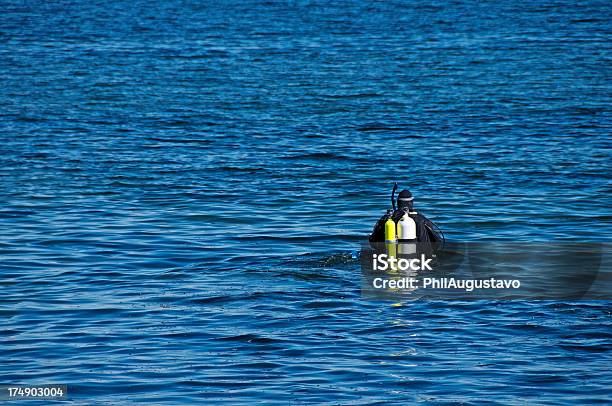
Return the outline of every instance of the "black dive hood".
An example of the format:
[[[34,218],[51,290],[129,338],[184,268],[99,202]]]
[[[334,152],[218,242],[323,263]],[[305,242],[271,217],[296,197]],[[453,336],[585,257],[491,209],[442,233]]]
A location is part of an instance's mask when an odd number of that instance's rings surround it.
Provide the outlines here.
[[[408,190],[402,190],[399,194],[397,200],[397,205],[398,209],[403,209],[409,211],[411,211],[413,207],[413,197],[412,193]]]

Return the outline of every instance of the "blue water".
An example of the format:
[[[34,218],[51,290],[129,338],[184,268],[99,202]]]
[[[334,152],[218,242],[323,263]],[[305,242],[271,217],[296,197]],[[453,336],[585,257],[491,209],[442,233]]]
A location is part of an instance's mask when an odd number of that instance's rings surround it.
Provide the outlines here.
[[[166,404],[246,402],[354,404],[428,402],[545,404],[611,402],[612,308],[609,302],[509,302],[377,301],[360,296],[359,245],[387,206],[393,180],[414,192],[417,208],[438,223],[452,241],[610,241],[612,236],[611,159],[611,5],[608,1],[394,2],[170,2],[2,2],[0,20],[0,245],[1,383],[65,383],[75,404]]]

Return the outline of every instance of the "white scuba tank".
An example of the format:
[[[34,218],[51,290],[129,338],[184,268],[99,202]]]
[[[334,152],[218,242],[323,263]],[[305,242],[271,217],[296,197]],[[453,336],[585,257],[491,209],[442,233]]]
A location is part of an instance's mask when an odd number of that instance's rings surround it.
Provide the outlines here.
[[[417,237],[416,234],[416,224],[414,220],[410,216],[409,213],[405,213],[397,224],[397,234],[399,242],[416,242]],[[416,214],[416,212],[411,212],[410,214]]]

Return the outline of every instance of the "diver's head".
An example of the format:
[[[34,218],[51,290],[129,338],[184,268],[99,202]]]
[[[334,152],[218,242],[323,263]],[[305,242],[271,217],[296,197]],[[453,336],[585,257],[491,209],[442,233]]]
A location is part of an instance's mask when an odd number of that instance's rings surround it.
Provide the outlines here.
[[[397,200],[397,205],[398,209],[402,209],[410,211],[413,207],[413,197],[412,193],[408,190],[402,190],[399,194]]]

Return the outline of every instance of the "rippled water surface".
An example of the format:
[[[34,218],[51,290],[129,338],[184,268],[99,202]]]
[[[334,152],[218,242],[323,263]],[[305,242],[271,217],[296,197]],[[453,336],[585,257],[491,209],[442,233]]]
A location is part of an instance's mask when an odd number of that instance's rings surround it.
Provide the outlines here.
[[[0,19],[0,273],[2,326],[0,374],[4,383],[66,383],[75,404],[254,402],[356,404],[429,402],[576,403],[611,402],[612,326],[610,302],[511,302],[379,301],[360,296],[359,245],[386,207],[393,180],[415,193],[417,207],[438,223],[453,241],[611,241],[610,2],[568,2],[322,2],[37,2],[3,1]]]

